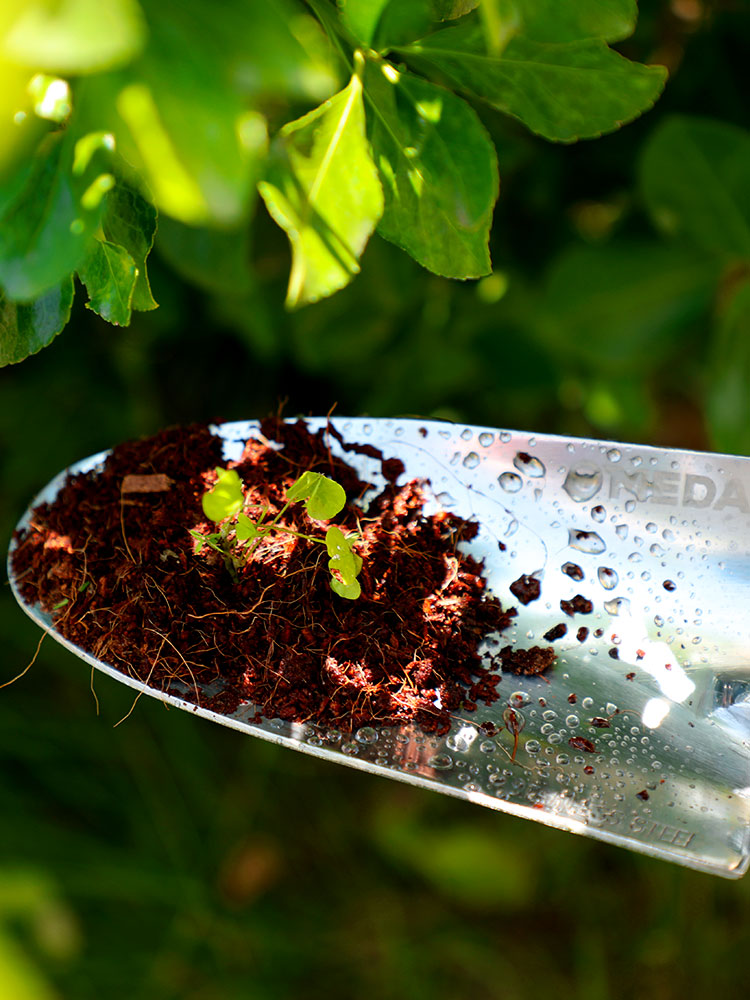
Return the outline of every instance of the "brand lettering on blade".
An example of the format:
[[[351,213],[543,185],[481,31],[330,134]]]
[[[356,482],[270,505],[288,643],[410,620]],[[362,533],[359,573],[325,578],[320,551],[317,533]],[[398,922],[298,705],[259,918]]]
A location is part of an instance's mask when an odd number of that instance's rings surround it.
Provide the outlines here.
[[[717,480],[705,475],[666,470],[638,470],[630,472],[595,466],[591,463],[585,463],[585,474],[590,482],[595,482],[593,471],[598,469],[600,486],[586,496],[586,500],[592,499],[594,495],[606,496],[610,499],[617,499],[624,493],[630,494],[638,500],[670,507],[701,509],[709,508],[720,511],[725,510],[750,514],[750,483],[735,477]]]

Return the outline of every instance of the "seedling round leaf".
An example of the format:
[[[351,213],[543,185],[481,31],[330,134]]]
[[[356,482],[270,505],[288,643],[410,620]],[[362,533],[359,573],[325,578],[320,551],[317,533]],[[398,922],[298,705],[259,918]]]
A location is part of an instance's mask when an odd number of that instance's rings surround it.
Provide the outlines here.
[[[326,534],[326,546],[329,556],[329,568],[334,579],[340,578],[343,585],[350,586],[356,582],[356,578],[361,568],[362,562],[360,558],[351,548],[351,543],[338,527],[330,526]]]
[[[306,471],[289,487],[286,493],[287,500],[295,501],[304,499],[307,512],[311,518],[318,520],[327,520],[339,513],[344,508],[346,501],[346,495],[344,489],[339,484],[320,473]]]
[[[202,497],[202,505],[204,513],[211,521],[219,522],[238,513],[242,507],[244,499],[240,477],[235,470],[228,470],[216,468],[218,478],[214,487]]]
[[[238,541],[245,541],[254,539],[262,535],[263,531],[259,531],[255,523],[244,513],[240,513],[237,518],[237,522],[235,530],[236,537]]]
[[[355,600],[359,598],[361,594],[361,588],[359,582],[355,579],[352,583],[348,584],[341,583],[337,578],[331,577],[331,589],[340,596],[351,600]]]

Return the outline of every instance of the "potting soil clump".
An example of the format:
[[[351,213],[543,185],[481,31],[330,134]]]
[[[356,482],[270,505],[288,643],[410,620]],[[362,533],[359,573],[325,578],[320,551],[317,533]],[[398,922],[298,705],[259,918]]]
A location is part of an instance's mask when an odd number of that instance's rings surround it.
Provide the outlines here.
[[[263,717],[322,724],[348,731],[363,725],[387,725],[415,721],[425,731],[441,734],[449,730],[453,713],[497,700],[501,661],[514,672],[542,673],[555,658],[549,647],[520,657],[509,645],[484,662],[478,650],[483,639],[506,629],[517,612],[487,593],[481,565],[460,546],[476,534],[478,525],[447,512],[425,514],[428,485],[415,480],[396,486],[404,471],[400,460],[384,458],[373,446],[345,443],[331,425],[312,434],[302,420],[290,424],[273,417],[262,422],[259,440],[249,440],[239,462],[223,461],[221,440],[202,425],[167,430],[149,439],[115,447],[102,470],[69,477],[55,501],[35,508],[29,528],[18,535],[12,563],[24,600],[53,613],[56,628],[66,638],[108,664],[151,685],[207,705],[202,687],[219,680],[221,691],[207,706],[228,713],[247,700]],[[237,573],[230,573],[221,554],[196,540],[216,529],[204,516],[201,499],[216,481],[216,468],[231,466],[241,476],[247,512],[266,509],[269,520],[286,504],[286,490],[306,469],[325,474],[346,490],[347,507],[334,519],[345,535],[360,534],[353,549],[362,560],[360,598],[349,601],[332,592],[325,546],[282,531],[265,538]],[[356,502],[373,489],[350,465],[330,452],[333,437],[347,450],[378,460],[387,486],[364,506]],[[280,523],[303,535],[324,537],[327,523],[313,521],[299,502],[288,507]]]

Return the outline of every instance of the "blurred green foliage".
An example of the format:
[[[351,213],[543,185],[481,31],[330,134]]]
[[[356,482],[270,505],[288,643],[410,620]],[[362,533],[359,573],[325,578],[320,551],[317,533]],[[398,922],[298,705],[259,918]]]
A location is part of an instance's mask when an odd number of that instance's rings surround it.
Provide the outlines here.
[[[634,3],[439,2],[429,5],[347,1],[338,8],[292,2],[223,4],[68,1],[0,6],[0,114],[11,118],[25,101],[24,128],[0,130],[0,280],[0,356],[5,364],[49,344],[40,354],[0,371],[0,521],[6,539],[33,492],[70,461],[177,421],[258,417],[288,398],[286,412],[417,414],[503,426],[750,453],[750,178],[744,76],[749,17],[742,0],[642,0],[634,34]],[[108,678],[95,679],[102,714],[97,717],[85,667],[46,642],[31,672],[0,694],[2,822],[0,826],[0,1000],[335,998],[549,997],[674,999],[714,994],[742,995],[750,933],[750,883],[729,883],[270,747],[141,700],[123,725],[133,699]],[[291,263],[288,241],[255,194],[269,147],[282,164],[315,148],[284,148],[284,129],[351,85],[352,74],[331,46],[332,18],[346,54],[349,35],[379,47],[408,82],[398,94],[402,126],[416,119],[411,92],[452,82],[454,66],[414,50],[425,19],[465,14],[483,26],[488,57],[500,62],[525,46],[560,45],[670,69],[663,97],[639,120],[589,142],[555,144],[469,94],[449,95],[499,167],[500,193],[488,231],[487,196],[472,215],[489,239],[492,273],[465,283],[436,276],[397,247],[385,213],[358,264],[362,272],[333,296],[290,313],[284,306]],[[0,605],[4,681],[24,669],[38,640],[4,588]],[[410,173],[395,153],[392,184],[376,161],[386,207]],[[445,163],[466,204],[475,193],[470,168]],[[31,72],[70,82],[66,90],[26,90]],[[68,330],[56,338],[69,313],[72,269],[80,275]],[[64,254],[48,253],[50,231],[65,232]],[[436,209],[441,247],[457,252]],[[425,144],[421,162],[439,165],[441,157]],[[365,129],[373,142],[372,105],[365,100]],[[7,219],[34,220],[24,237]],[[116,135],[115,153],[97,137]],[[497,30],[517,26],[515,41]]]

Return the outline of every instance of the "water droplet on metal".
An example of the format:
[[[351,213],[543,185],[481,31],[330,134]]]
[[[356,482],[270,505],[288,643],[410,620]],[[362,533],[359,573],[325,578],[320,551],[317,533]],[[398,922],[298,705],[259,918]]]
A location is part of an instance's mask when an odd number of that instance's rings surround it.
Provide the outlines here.
[[[533,755],[539,753],[541,749],[541,746],[539,742],[535,740],[530,740],[525,743],[525,748],[528,753]]]
[[[630,610],[630,601],[626,598],[613,598],[613,599],[604,603],[604,608],[607,613],[613,616],[617,616],[621,614],[628,614]]]
[[[562,487],[574,501],[581,502],[589,500],[600,491],[603,481],[603,476],[600,470],[592,466],[581,466],[569,469]]]
[[[591,512],[591,516],[593,520],[600,523],[604,521],[606,517],[606,509],[601,505],[597,505],[592,508]]]
[[[655,556],[661,557],[665,555],[665,550],[659,543],[655,543],[650,546],[649,552]]]
[[[436,754],[428,760],[428,765],[434,769],[439,770],[446,770],[453,767],[453,760],[450,755],[442,753]]]
[[[612,448],[607,451],[607,457],[611,462],[615,463],[620,461],[621,457],[621,452],[616,448]]]
[[[599,567],[597,574],[600,584],[607,590],[611,590],[615,588],[619,581],[619,577],[617,573],[614,569],[607,567]]]
[[[488,754],[493,753],[496,749],[495,743],[491,740],[486,740],[479,744],[479,750],[483,753]]]
[[[463,466],[469,469],[473,469],[477,467],[480,463],[480,459],[477,453],[472,451],[465,456],[463,460]]]
[[[545,467],[539,459],[525,452],[518,452],[513,460],[513,464],[520,471],[533,478],[539,478],[544,476],[546,471]]]
[[[366,744],[371,744],[377,742],[378,738],[378,734],[377,730],[371,727],[361,727],[355,734],[355,738],[359,743]]]
[[[498,483],[506,492],[513,493],[517,492],[521,489],[522,483],[522,479],[517,473],[505,472],[498,477]]]
[[[565,722],[568,727],[573,728],[579,726],[580,720],[578,716],[574,714],[571,714],[566,717]]]
[[[628,526],[625,524],[617,525],[615,530],[618,537],[622,540],[627,539],[628,535]]]
[[[494,438],[494,434],[487,432],[482,432],[479,436],[479,444],[483,447],[488,447],[493,444]]]
[[[507,431],[501,431],[499,437],[500,435],[500,440],[504,443],[508,443],[511,439],[511,433]]]
[[[470,749],[473,739],[476,734],[472,729],[471,739],[463,729],[457,733],[450,736],[446,739],[446,746],[451,750],[458,752],[465,752]]]
[[[606,545],[603,540],[597,533],[575,529],[569,529],[569,543],[570,547],[581,552],[595,554],[604,552],[606,549]]]
[[[466,441],[471,440],[473,436],[473,432],[470,428],[466,428],[461,431],[460,438]]]

